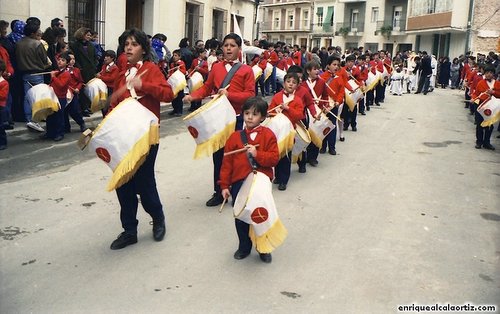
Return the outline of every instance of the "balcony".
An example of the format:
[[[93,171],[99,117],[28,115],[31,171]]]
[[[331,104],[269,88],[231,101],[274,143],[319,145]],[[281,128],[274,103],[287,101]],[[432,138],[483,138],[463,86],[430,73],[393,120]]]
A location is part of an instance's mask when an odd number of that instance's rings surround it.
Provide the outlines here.
[[[261,22],[261,26],[262,32],[271,33],[276,32],[274,33],[281,32],[311,32],[311,27],[310,20],[294,20],[291,28],[289,22],[291,21],[286,21],[286,24],[281,21],[276,22],[276,21]]]
[[[311,5],[311,1],[305,0],[301,0],[297,1],[293,0],[283,1],[277,1],[269,0],[262,3],[261,1],[260,6],[261,7],[268,8],[284,6],[288,6],[305,5]]]
[[[406,16],[401,16],[400,18],[396,19],[381,21],[377,21],[376,32],[375,30],[375,35],[384,35],[388,37],[393,36],[401,35],[405,35],[406,33]]]
[[[355,37],[362,36],[364,31],[364,23],[360,22],[341,22],[336,24],[335,33],[336,36],[341,36],[346,37],[350,36]]]

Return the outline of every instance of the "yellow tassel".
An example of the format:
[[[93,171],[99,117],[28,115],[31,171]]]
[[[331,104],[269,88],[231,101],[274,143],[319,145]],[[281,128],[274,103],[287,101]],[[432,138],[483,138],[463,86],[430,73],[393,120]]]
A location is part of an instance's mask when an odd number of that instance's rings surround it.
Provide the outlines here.
[[[224,146],[226,142],[229,137],[235,130],[236,122],[232,122],[225,126],[225,127],[222,131],[215,135],[205,142],[198,144],[195,150],[193,159],[198,159],[205,156],[209,156]]]
[[[482,122],[481,123],[481,127],[488,127],[496,123],[496,122],[500,120],[500,111],[494,115],[494,116],[489,119]]]
[[[58,103],[49,98],[39,100],[34,103],[33,102],[32,109],[32,120],[36,122],[39,122],[46,119],[48,116],[59,110],[59,106]]]
[[[91,103],[91,112],[94,112],[92,113],[99,111],[105,107],[107,99],[107,93],[102,91],[100,91],[94,98]]]
[[[271,253],[272,251],[283,243],[287,236],[287,230],[278,218],[275,223],[270,227],[266,233],[260,236],[256,236],[252,225],[250,225],[249,236],[252,242],[256,249],[260,253]]]
[[[281,158],[288,154],[287,153],[293,149],[294,142],[295,136],[296,131],[293,131],[282,140],[278,143],[278,146],[280,154],[280,158]]]
[[[323,140],[318,137],[315,133],[311,132],[310,133],[311,141],[316,147],[321,148],[322,146],[322,142]]]
[[[175,97],[176,97],[178,93],[182,90],[187,86],[187,82],[185,81],[184,80],[181,84],[177,85],[173,91],[174,98]]]
[[[149,152],[150,146],[159,143],[159,128],[158,124],[151,125],[150,130],[140,139],[137,142],[134,146],[120,162],[115,169],[109,182],[107,188],[109,192],[121,186],[129,181],[144,162]]]
[[[348,107],[350,112],[354,112],[354,108],[355,104],[352,100],[352,98],[346,97],[345,96],[345,101]]]

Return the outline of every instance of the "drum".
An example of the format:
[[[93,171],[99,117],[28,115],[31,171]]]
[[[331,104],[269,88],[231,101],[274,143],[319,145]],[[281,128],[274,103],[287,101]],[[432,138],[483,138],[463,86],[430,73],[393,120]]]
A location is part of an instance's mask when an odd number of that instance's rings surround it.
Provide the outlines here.
[[[354,113],[354,108],[358,101],[362,99],[364,95],[360,87],[356,82],[354,79],[349,79],[348,83],[353,90],[352,92],[345,88],[345,99],[350,111]]]
[[[32,109],[32,121],[39,122],[46,119],[51,114],[60,110],[60,106],[59,101],[52,87],[46,84],[38,84],[29,89],[26,95],[26,97]]]
[[[388,71],[386,66],[384,64],[383,68],[383,72],[382,70],[381,75],[382,79],[385,79],[389,77],[390,75],[390,73]]]
[[[301,120],[296,124],[296,128],[295,130],[296,132],[294,141],[294,145],[292,151],[292,163],[295,163],[302,158],[302,152],[305,151],[308,146],[311,142],[311,138],[307,129]]]
[[[168,81],[169,85],[171,86],[174,97],[176,97],[181,90],[182,92],[187,85],[186,79],[184,74],[178,69],[169,77],[167,81]]]
[[[202,86],[203,86],[203,81],[204,83],[203,76],[198,72],[194,72],[190,78],[188,79],[187,84],[188,88],[190,93],[192,93],[198,89]]]
[[[267,80],[269,79],[272,74],[273,68],[272,64],[268,62],[267,61],[266,67],[264,71],[264,79]]]
[[[282,70],[278,68],[276,68],[276,77],[277,81],[283,85],[284,83],[284,76],[286,75],[286,71]]]
[[[271,129],[276,136],[279,150],[280,158],[284,157],[289,152],[292,150],[294,144],[295,132],[293,125],[289,119],[282,113],[278,113],[275,117],[270,117],[263,121],[262,125],[267,127]]]
[[[235,218],[245,222],[250,225],[249,237],[259,253],[270,253],[277,247],[283,243],[287,235],[287,231],[279,219],[272,193],[272,184],[269,177],[261,172],[251,172],[247,177],[243,183],[236,198],[233,209]]]
[[[158,117],[135,99],[130,97],[124,100],[116,107],[110,111],[98,126],[93,133],[88,146],[102,160],[112,169],[113,173],[107,187],[108,191],[115,189],[129,181],[144,161],[145,157],[148,153],[151,145],[159,143],[159,122]]]
[[[71,103],[74,97],[74,94],[70,88],[69,88],[66,95],[67,103],[67,104]]]
[[[194,159],[210,155],[222,148],[229,137],[235,131],[236,123],[236,113],[226,96],[218,96],[209,102],[205,104],[190,114],[183,118],[185,125],[197,144],[194,155]]]
[[[486,127],[490,126],[494,124],[498,121],[500,120],[500,99],[493,96],[492,97],[479,106],[477,110],[479,114],[480,113],[484,120],[481,124],[482,127]]]
[[[260,77],[263,73],[262,69],[257,65],[259,64],[257,64],[252,67],[252,69],[254,74],[255,80],[256,81],[258,81]]]
[[[321,148],[323,140],[335,127],[331,120],[324,114],[320,114],[320,120],[315,120],[309,112],[309,132],[312,143],[319,148]],[[316,111],[321,112],[318,106],[316,106]]]
[[[91,100],[91,108],[90,108],[92,112],[96,112],[104,108],[106,104],[108,93],[108,89],[106,84],[99,78],[95,78],[86,83],[84,88],[84,92],[87,97]]]
[[[381,78],[380,73],[379,71],[375,72],[378,74],[374,74],[370,71],[368,71],[368,77],[366,81],[366,90],[369,91],[373,89],[379,82]]]

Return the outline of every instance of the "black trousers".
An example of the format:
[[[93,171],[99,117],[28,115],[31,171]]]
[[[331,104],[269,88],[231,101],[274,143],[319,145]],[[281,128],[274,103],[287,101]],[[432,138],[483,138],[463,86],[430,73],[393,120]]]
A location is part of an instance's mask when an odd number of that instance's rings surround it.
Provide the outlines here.
[[[140,196],[142,206],[148,214],[152,217],[153,221],[163,221],[165,218],[155,181],[154,167],[159,145],[152,145],[145,161],[132,178],[132,179],[117,189],[116,191],[121,208],[120,217],[123,229],[128,233],[133,234],[137,234],[137,228],[138,222],[137,217],[138,200],[137,195]]]
[[[486,145],[491,144],[490,141],[491,136],[494,129],[494,126],[482,127],[481,124],[484,120],[480,113],[478,112],[477,111],[477,105],[471,103],[471,107],[475,107],[475,112],[476,134],[476,144],[479,145]]]
[[[249,253],[252,248],[252,244],[251,240],[249,236],[249,224],[236,218],[235,219],[235,225],[237,234],[239,241],[238,250],[245,253]],[[232,205],[234,206],[235,201],[241,187],[244,181],[243,179],[232,184],[230,189],[232,200]]]
[[[280,184],[287,184],[289,180],[291,171],[291,152],[289,152],[289,153],[281,158],[275,168],[275,175],[276,179],[274,180]]]

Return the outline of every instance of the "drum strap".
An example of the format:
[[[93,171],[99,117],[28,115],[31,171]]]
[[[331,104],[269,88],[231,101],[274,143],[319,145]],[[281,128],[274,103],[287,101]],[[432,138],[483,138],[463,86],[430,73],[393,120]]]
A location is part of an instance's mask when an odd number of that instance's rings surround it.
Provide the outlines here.
[[[251,166],[254,171],[257,170],[258,166],[259,167],[261,166],[259,165],[251,154],[247,154],[248,159]],[[246,134],[244,130],[240,131],[241,140],[242,140],[244,146],[246,146],[248,143],[248,139]]]
[[[218,88],[225,88],[230,82],[237,71],[242,65],[241,61],[237,63],[235,63],[230,70],[226,75],[220,87]]]

